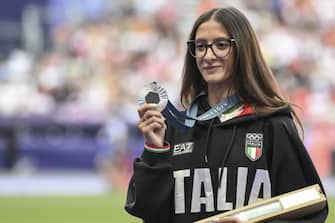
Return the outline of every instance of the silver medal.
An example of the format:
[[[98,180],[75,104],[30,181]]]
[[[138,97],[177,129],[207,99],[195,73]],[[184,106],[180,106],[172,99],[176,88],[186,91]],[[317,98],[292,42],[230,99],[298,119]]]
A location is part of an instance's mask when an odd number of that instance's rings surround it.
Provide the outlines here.
[[[142,105],[146,103],[151,104],[156,104],[158,105],[158,109],[161,111],[165,108],[168,102],[168,96],[166,90],[162,87],[156,82],[154,81],[144,86],[144,87],[140,92],[140,96],[138,100],[138,102],[141,106]]]

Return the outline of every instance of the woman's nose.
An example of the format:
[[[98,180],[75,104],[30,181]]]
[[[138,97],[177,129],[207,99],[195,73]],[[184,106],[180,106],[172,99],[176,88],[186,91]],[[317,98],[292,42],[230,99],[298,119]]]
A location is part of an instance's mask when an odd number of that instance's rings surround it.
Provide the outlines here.
[[[204,59],[216,59],[216,56],[212,48],[213,47],[208,47],[206,53],[204,57]]]

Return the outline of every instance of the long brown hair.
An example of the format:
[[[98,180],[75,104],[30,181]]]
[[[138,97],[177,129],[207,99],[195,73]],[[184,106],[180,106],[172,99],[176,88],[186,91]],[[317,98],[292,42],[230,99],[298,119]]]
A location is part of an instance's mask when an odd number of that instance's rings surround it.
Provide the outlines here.
[[[234,89],[238,90],[240,96],[245,103],[252,105],[255,109],[256,113],[270,113],[287,107],[291,104],[286,100],[281,91],[279,85],[267,63],[265,61],[260,49],[256,34],[247,18],[237,9],[232,7],[225,8],[214,8],[202,14],[195,22],[189,36],[189,40],[194,40],[198,29],[201,24],[212,19],[222,24],[227,31],[230,37],[236,39],[232,46],[233,50],[233,56],[232,81],[233,85],[230,90]],[[181,104],[185,107],[189,106],[194,97],[204,90],[207,91],[207,84],[203,78],[196,64],[196,60],[187,51],[185,58],[181,90]],[[301,128],[302,129],[301,123],[295,112],[291,112]]]

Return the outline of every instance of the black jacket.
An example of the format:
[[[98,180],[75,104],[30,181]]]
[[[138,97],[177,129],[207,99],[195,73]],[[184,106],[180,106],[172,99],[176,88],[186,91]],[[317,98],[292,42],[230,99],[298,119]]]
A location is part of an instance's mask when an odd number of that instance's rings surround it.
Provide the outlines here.
[[[297,189],[314,184],[322,185],[318,175],[308,154],[299,136],[290,114],[291,109],[287,108],[266,116],[250,114],[234,118],[221,123],[218,118],[204,122],[198,122],[191,130],[184,132],[180,132],[172,127],[167,127],[166,140],[170,145],[170,151],[161,153],[155,153],[144,149],[142,157],[135,160],[133,168],[134,172],[129,185],[125,208],[131,214],[143,219],[145,223],[189,223],[206,217],[249,204],[259,199],[273,197]],[[292,221],[274,221],[278,222],[291,222],[320,223],[325,221],[328,213],[328,206],[321,212]]]

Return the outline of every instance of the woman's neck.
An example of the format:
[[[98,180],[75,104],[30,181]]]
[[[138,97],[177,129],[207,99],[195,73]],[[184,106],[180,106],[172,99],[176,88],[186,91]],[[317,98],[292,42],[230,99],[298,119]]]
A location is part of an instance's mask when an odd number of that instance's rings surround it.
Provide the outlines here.
[[[217,86],[210,85],[212,86],[208,86],[208,102],[211,107],[213,107],[225,99],[229,96],[235,93],[235,92],[232,88],[229,92],[228,88],[221,85],[215,85]]]

